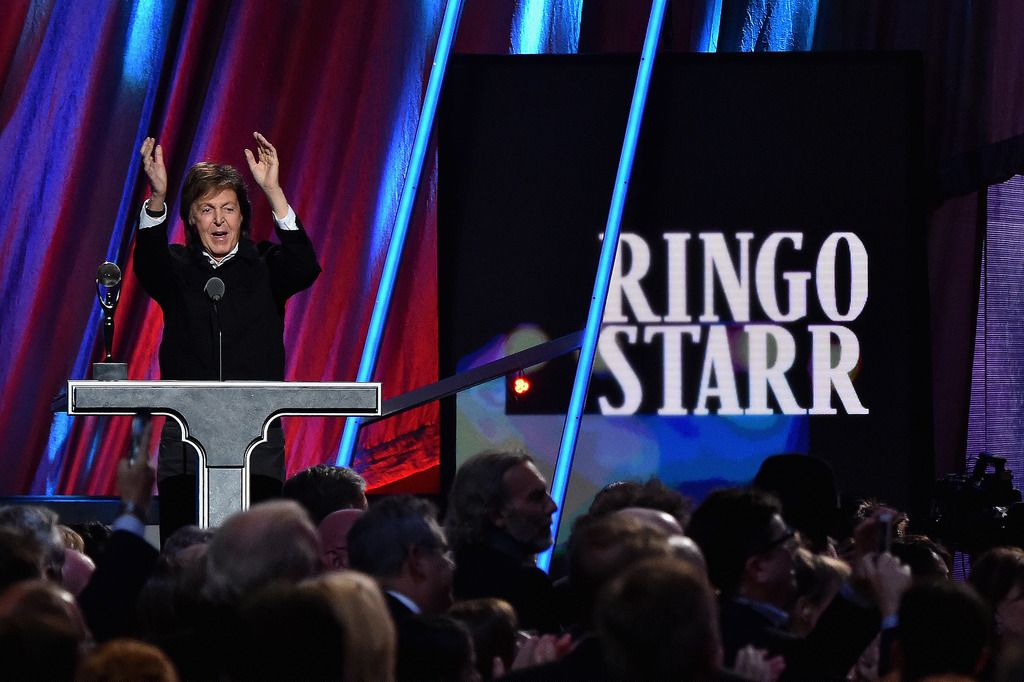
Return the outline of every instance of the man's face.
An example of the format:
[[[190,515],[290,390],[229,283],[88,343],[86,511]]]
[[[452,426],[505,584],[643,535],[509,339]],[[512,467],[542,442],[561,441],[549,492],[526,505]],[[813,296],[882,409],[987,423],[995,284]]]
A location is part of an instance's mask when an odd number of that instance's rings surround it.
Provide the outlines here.
[[[218,259],[222,258],[232,251],[238,243],[241,232],[242,217],[236,193],[233,189],[224,189],[200,198],[193,202],[190,213],[190,223],[196,227],[202,247],[212,256]]]
[[[495,525],[505,530],[516,540],[526,546],[535,553],[546,549],[552,544],[551,531],[552,515],[557,508],[547,491],[547,482],[532,463],[524,462],[512,467],[505,472],[502,479],[507,499],[504,507],[495,521]]]
[[[453,602],[453,580],[455,564],[452,554],[448,547],[443,531],[437,523],[430,521],[436,540],[436,546],[428,550],[423,550],[425,554],[421,565],[427,582],[429,586],[427,598],[429,602],[420,605],[426,615],[439,615],[445,612]]]
[[[789,609],[796,594],[795,556],[799,546],[799,539],[778,514],[772,517],[770,525],[770,540],[760,554],[761,567],[764,572],[762,578],[772,595],[774,604],[782,608]]]

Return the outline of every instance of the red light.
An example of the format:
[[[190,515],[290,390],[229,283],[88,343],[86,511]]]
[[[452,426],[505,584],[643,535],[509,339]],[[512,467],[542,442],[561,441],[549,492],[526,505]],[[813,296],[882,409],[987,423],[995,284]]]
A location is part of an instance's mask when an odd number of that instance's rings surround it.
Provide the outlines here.
[[[514,380],[513,387],[514,392],[518,395],[522,395],[528,392],[531,388],[531,382],[526,377],[520,376]]]

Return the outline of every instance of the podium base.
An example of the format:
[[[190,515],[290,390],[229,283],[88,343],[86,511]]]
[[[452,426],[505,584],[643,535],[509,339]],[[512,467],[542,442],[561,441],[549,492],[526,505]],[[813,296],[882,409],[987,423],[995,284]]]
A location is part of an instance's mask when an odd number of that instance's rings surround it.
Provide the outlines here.
[[[101,362],[93,363],[93,380],[102,381],[127,380],[127,363]]]

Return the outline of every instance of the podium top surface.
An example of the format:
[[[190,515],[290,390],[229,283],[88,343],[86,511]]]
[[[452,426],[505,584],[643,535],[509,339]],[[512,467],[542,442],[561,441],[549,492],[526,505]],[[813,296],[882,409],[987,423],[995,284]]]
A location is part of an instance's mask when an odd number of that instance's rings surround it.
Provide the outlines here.
[[[333,382],[194,381],[68,380],[68,414],[133,414],[141,411],[178,416],[188,412],[212,410],[219,411],[224,404],[246,404],[268,415],[278,416],[297,415],[375,416],[381,413],[381,383]]]

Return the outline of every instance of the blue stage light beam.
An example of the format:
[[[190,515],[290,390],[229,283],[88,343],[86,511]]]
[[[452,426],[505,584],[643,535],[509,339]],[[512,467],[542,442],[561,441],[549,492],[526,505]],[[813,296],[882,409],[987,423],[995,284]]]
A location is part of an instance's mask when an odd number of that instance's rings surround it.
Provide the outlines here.
[[[451,51],[464,0],[448,0],[437,44],[407,172],[393,230],[376,296],[356,378],[356,382],[367,382],[372,380],[379,352],[385,324],[418,187],[449,55]],[[350,417],[346,421],[336,459],[337,466],[351,466],[360,423],[358,418]]]
[[[573,459],[595,355],[620,229],[623,211],[658,42],[665,12],[666,0],[653,0],[616,177],[596,276],[579,359],[550,491],[551,496],[558,508],[552,518],[552,533],[557,537]],[[545,571],[549,570],[553,546],[538,557],[538,565]]]

